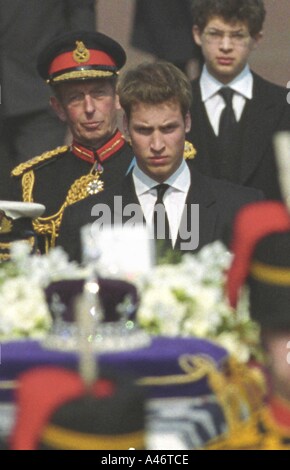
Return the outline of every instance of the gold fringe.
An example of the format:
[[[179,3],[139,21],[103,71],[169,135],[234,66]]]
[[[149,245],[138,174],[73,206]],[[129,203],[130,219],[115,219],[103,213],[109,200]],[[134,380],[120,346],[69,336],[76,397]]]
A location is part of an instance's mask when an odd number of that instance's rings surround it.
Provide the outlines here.
[[[89,78],[102,77],[109,77],[117,74],[114,72],[109,71],[93,70],[81,70],[79,71],[72,71],[47,80],[47,83],[56,83],[69,80],[73,80]]]

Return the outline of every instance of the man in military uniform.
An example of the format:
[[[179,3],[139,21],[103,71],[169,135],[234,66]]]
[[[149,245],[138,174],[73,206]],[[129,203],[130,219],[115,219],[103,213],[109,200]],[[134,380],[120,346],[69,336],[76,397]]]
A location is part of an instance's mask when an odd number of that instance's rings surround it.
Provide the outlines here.
[[[17,185],[17,198],[27,202],[36,202],[46,205],[45,213],[34,221],[34,228],[41,238],[42,251],[46,251],[55,244],[58,234],[64,208],[69,205],[120,181],[128,171],[133,159],[132,150],[117,127],[117,113],[119,106],[116,90],[116,82],[118,73],[126,61],[125,51],[116,41],[100,33],[94,32],[73,32],[60,35],[44,48],[38,59],[38,73],[51,86],[54,93],[49,102],[60,119],[68,124],[73,138],[71,145],[60,147],[42,154],[14,168],[12,175]]]
[[[249,290],[249,301],[251,317],[259,324],[261,331],[261,344],[265,352],[264,383],[266,392],[264,398],[251,414],[247,420],[232,419],[235,415],[234,407],[231,403],[220,400],[222,406],[229,421],[228,433],[207,445],[208,450],[290,450],[290,356],[289,352],[290,344],[290,317],[289,313],[290,297],[290,215],[281,202],[267,201],[249,205],[241,210],[236,220],[232,247],[234,255],[232,265],[228,273],[227,291],[231,305],[235,307],[237,303],[241,287],[246,284]],[[252,366],[247,369],[253,371]]]

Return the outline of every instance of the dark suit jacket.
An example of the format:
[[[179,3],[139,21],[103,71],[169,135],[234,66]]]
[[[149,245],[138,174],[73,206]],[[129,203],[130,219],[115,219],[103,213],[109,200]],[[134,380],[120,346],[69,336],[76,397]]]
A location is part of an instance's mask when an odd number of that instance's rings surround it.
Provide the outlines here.
[[[242,137],[240,172],[238,183],[243,185],[257,188],[262,190],[267,198],[281,199],[275,158],[272,142],[273,135],[279,130],[290,130],[290,107],[286,100],[287,89],[273,84],[254,74],[253,99],[247,103],[247,118],[244,127]],[[187,138],[193,143],[197,150],[197,154],[192,163],[204,174],[216,177],[211,166],[210,150],[208,144],[208,134],[201,117],[206,111],[201,99],[199,80],[194,80],[192,84],[193,95],[192,114],[192,128]]]
[[[191,184],[186,201],[188,227],[198,222],[190,220],[189,212],[192,204],[199,204],[199,241],[198,249],[218,239],[228,241],[229,233],[234,217],[240,207],[246,204],[263,198],[262,192],[230,183],[222,180],[218,180],[201,175],[197,170],[191,168]],[[120,218],[123,223],[129,219],[123,213],[123,208],[131,204],[136,204],[140,209],[140,222],[144,219],[134,187],[132,172],[120,184],[68,207],[64,212],[64,216],[60,231],[58,242],[66,251],[72,259],[81,260],[81,252],[79,231],[82,226],[93,222],[97,219],[92,215],[92,208],[97,204],[104,204],[109,207],[113,216],[112,221]],[[122,196],[121,214],[115,204],[114,196]],[[179,236],[174,248],[181,249],[181,240]]]
[[[36,58],[44,46],[56,35],[66,31],[75,30],[95,30],[95,15],[94,8],[95,0],[2,0],[0,4],[0,67],[2,91],[1,117],[19,116],[26,113],[31,113],[48,108],[49,88],[38,75],[36,68]]]

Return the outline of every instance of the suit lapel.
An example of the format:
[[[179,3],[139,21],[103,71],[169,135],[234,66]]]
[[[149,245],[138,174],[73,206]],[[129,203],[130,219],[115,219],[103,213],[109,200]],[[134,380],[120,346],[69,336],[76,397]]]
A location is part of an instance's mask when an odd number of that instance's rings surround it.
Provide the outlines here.
[[[192,124],[191,130],[188,135],[188,139],[193,143],[197,150],[197,154],[195,160],[200,170],[208,174],[211,164],[210,156],[208,150],[208,129],[205,123],[207,117],[204,105],[201,98],[201,92],[198,78],[192,82],[192,90],[193,100],[191,108]]]
[[[246,183],[249,178],[260,164],[262,158],[266,147],[269,146],[269,138],[272,134],[272,123],[276,121],[279,111],[277,104],[272,96],[266,91],[264,81],[254,74],[254,80],[253,99],[247,103],[246,118],[245,126],[242,145],[241,168],[241,184]]]
[[[124,223],[131,219],[136,212],[136,218],[141,222],[139,223],[144,223],[145,221],[141,207],[136,193],[134,184],[133,180],[132,171],[124,178],[122,185],[122,219]]]
[[[184,243],[184,247],[182,247],[182,239],[184,239],[184,227],[187,228],[188,233],[193,234],[195,240],[195,234],[198,229],[199,234],[198,246],[199,250],[203,246],[211,242],[215,239],[215,230],[217,219],[216,198],[210,186],[208,179],[193,168],[190,168],[191,174],[191,185],[187,196],[186,203],[181,222],[178,236],[175,247],[184,250],[186,244],[189,248],[184,251],[193,251],[189,247],[189,243]],[[199,207],[199,214],[197,221],[195,216],[193,221],[192,218],[193,210],[192,205],[196,203]]]

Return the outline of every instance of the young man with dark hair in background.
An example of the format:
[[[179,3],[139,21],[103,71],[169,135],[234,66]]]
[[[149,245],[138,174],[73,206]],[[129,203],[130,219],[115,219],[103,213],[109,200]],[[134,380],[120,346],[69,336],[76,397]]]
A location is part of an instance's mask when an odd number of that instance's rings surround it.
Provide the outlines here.
[[[281,199],[272,139],[275,133],[282,130],[290,130],[290,107],[286,100],[287,90],[265,80],[250,69],[248,62],[251,54],[258,46],[263,34],[263,25],[266,13],[263,0],[192,0],[193,26],[193,36],[197,44],[201,47],[205,63],[200,78],[192,82],[193,95],[192,114],[193,125],[188,137],[197,149],[197,153],[194,163],[199,170],[205,174],[263,190],[266,198]]]

